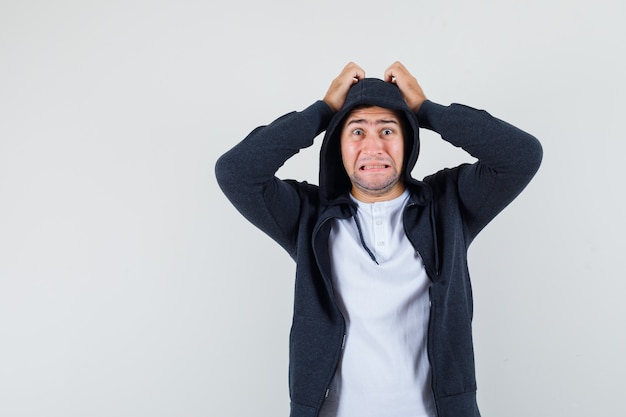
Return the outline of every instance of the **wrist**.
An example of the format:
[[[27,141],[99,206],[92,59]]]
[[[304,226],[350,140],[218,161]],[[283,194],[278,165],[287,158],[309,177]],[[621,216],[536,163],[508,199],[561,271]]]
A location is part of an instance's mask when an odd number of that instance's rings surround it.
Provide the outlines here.
[[[339,109],[336,104],[337,103],[333,103],[332,101],[325,97],[322,101],[331,109],[333,113],[336,113]]]

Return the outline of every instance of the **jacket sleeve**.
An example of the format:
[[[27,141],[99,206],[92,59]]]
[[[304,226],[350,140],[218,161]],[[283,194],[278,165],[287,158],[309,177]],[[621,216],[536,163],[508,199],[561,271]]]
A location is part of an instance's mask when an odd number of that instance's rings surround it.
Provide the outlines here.
[[[331,109],[322,101],[318,101],[301,112],[291,112],[279,118],[268,125],[257,127],[247,137],[218,159],[215,166],[215,173],[219,186],[230,201],[244,217],[276,241],[293,256],[295,251],[296,233],[301,207],[302,191],[313,186],[290,180],[282,180],[274,176],[279,168],[291,157],[303,149],[312,145],[315,137],[325,130],[333,114]]]
[[[478,160],[472,164],[464,164],[452,171],[456,176],[456,183],[459,202],[470,241],[501,211],[520,194],[536,173],[541,163],[543,152],[541,145],[535,137],[507,123],[492,116],[485,111],[458,104],[444,106],[427,100],[421,107],[418,113],[420,126],[438,132],[443,139],[455,146],[463,149]]]

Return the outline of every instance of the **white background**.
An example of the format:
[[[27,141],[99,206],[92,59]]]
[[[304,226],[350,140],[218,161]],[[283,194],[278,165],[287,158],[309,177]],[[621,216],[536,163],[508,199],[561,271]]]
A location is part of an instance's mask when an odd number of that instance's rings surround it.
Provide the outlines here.
[[[624,238],[623,155],[624,76],[625,4],[622,0],[572,1],[267,1],[52,1],[0,0],[0,417],[287,416],[287,346],[291,312],[294,266],[286,253],[242,218],[219,191],[213,174],[215,159],[256,127],[292,110],[300,110],[322,97],[331,81],[351,59],[376,78],[396,59],[404,63],[420,81],[429,99],[444,104],[458,102],[485,109],[537,136],[544,146],[544,163],[528,189],[480,234],[469,252],[476,306],[474,321],[480,406],[484,416],[625,416],[623,393],[626,368]],[[467,155],[425,132],[416,177],[468,160]],[[279,176],[317,182],[317,145],[286,163]]]

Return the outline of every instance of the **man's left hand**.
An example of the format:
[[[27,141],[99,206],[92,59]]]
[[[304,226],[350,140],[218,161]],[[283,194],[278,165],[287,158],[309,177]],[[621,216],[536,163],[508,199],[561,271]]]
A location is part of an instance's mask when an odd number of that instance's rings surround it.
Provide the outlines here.
[[[426,99],[426,97],[416,78],[409,72],[403,64],[396,60],[384,73],[384,81],[393,83],[397,85],[405,100],[414,113],[418,112],[421,105]]]

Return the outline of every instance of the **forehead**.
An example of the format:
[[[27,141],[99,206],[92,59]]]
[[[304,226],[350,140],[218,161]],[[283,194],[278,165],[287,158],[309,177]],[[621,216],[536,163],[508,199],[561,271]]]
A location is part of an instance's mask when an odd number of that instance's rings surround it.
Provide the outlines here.
[[[386,108],[374,106],[372,107],[359,108],[354,110],[349,113],[346,119],[346,123],[357,120],[361,121],[374,122],[378,122],[382,120],[387,121],[394,121],[399,124],[399,119],[394,111]]]

